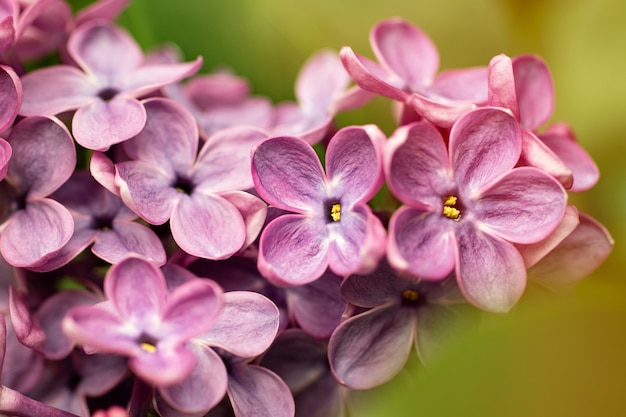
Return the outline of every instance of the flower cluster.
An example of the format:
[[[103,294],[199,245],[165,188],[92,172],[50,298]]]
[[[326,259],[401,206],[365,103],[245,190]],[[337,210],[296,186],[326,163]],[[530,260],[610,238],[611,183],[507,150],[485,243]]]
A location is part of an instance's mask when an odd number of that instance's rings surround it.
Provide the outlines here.
[[[184,62],[176,52],[165,48],[145,54],[129,33],[114,22],[128,1],[100,0],[75,14],[64,0],[0,0],[0,270],[2,301],[0,414],[26,416],[154,416],[171,417],[216,416],[331,417],[344,415],[350,391],[369,389],[391,380],[404,366],[413,348],[426,363],[461,325],[469,325],[479,312],[503,313],[516,306],[529,280],[552,286],[571,284],[591,273],[609,254],[613,240],[601,224],[568,204],[568,193],[588,190],[598,181],[598,169],[564,122],[546,126],[554,107],[553,83],[547,66],[538,56],[496,56],[484,67],[438,72],[439,54],[431,40],[419,28],[397,17],[379,22],[370,32],[375,61],[344,47],[339,53],[322,50],[305,63],[296,81],[294,102],[275,105],[268,98],[252,96],[247,81],[230,73],[199,74],[202,58]],[[392,99],[398,128],[388,136],[371,121],[359,126],[336,126],[336,114],[364,106],[376,95]]]

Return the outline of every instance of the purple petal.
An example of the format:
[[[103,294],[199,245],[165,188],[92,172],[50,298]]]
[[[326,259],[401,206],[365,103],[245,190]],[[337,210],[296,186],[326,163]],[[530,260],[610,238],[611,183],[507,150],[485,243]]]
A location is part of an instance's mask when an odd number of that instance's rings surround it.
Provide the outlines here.
[[[314,281],[322,275],[328,264],[328,232],[325,225],[322,221],[301,215],[286,214],[277,218],[268,224],[261,235],[258,262],[258,268],[262,275],[276,285],[283,286],[301,285]]]
[[[475,67],[441,72],[435,79],[433,83],[427,90],[427,96],[434,99],[440,97],[444,99],[460,102],[473,103],[479,105],[487,102],[488,84],[488,67]]]
[[[15,16],[3,16],[0,22],[0,51],[4,52],[4,51],[8,49],[14,44],[16,35],[15,30],[15,21],[19,10],[15,12]],[[16,10],[20,7],[16,5]]]
[[[569,285],[577,282],[590,274],[601,265],[611,252],[614,244],[613,238],[604,226],[586,214],[579,213],[580,223],[576,229],[569,235],[552,251],[528,271],[530,279],[549,285]]]
[[[72,216],[67,209],[52,199],[40,199],[28,202],[25,209],[15,212],[11,217],[0,236],[0,251],[7,262],[14,266],[27,268],[31,267],[35,268],[54,256],[71,238],[74,228]],[[28,241],[28,245],[23,244]]]
[[[223,349],[234,355],[244,358],[251,358],[259,355],[269,348],[278,330],[279,322],[279,312],[276,306],[266,297],[258,293],[247,291],[232,291],[224,294],[224,308],[210,330],[195,340],[200,340],[205,344]]]
[[[91,4],[80,10],[77,14],[75,20],[75,24],[78,26],[93,19],[99,19],[114,20],[130,2],[130,0],[102,0]]]
[[[161,242],[156,234],[149,228],[136,222],[120,221],[114,221],[112,230],[101,231],[92,248],[92,252],[100,258],[112,264],[118,263],[123,259],[129,256],[140,256],[158,265],[162,265],[167,261],[165,251]]]
[[[415,334],[415,315],[408,310],[397,306],[376,308],[351,318],[342,323],[335,331],[329,341],[328,353],[332,371],[339,382],[353,389],[368,389],[380,385],[394,377],[404,366],[409,357]]]
[[[350,79],[348,74],[345,70],[338,56],[334,51],[324,50],[317,53],[307,60],[300,71],[296,83],[296,96],[299,106],[306,112],[327,112],[331,106],[334,99],[340,93],[348,86]]]
[[[195,61],[185,63],[181,63],[160,65],[144,65],[134,70],[123,79],[119,87],[128,94],[136,97],[145,95],[165,85],[179,81],[184,78],[194,74],[201,68],[203,61],[199,56]]]
[[[10,318],[14,331],[15,335],[21,344],[40,353],[42,351],[46,341],[46,334],[39,321],[31,315],[26,292],[18,291],[12,285],[9,289],[9,306]]]
[[[508,312],[520,298],[526,286],[526,271],[523,258],[513,245],[495,236],[489,235],[469,225],[457,234],[458,250],[457,280],[462,291],[468,301],[477,307],[490,312]]]
[[[139,160],[168,171],[186,175],[194,163],[197,154],[199,133],[196,122],[190,113],[174,101],[160,98],[144,100],[143,105],[145,109],[147,118],[145,125],[139,134],[131,140],[125,142],[123,147],[130,158]]]
[[[539,57],[531,55],[521,55],[512,59],[512,66],[515,82],[515,86],[516,94],[519,105],[519,119],[522,127],[531,130],[535,130],[548,120],[551,116],[554,108],[554,88],[551,75],[546,64]]]
[[[366,202],[374,196],[384,182],[382,163],[382,147],[386,140],[384,134],[374,125],[360,127],[351,127],[343,128],[333,136],[328,145],[326,153],[326,168],[328,180],[332,185],[331,193],[336,193],[346,205],[362,202]]]
[[[104,395],[116,386],[126,377],[128,372],[127,363],[127,358],[114,355],[87,355],[77,350],[73,354],[73,365],[75,370],[77,370],[81,378],[76,389],[91,397],[96,397]]]
[[[28,198],[39,197],[46,197],[61,186],[71,175],[76,163],[76,151],[70,134],[63,124],[56,119],[44,117],[31,117],[23,120],[14,127],[9,137],[9,142],[12,148],[12,154],[8,171],[12,178],[20,187],[24,191],[28,191]]]
[[[450,193],[452,184],[452,174],[445,143],[441,135],[432,124],[425,122],[417,122],[397,129],[390,139],[385,150],[385,168],[388,185],[393,194],[406,204],[418,206],[430,205],[436,207],[440,205],[440,196]]]
[[[295,408],[293,397],[288,387],[277,375],[265,368],[255,365],[238,364],[232,367],[229,373],[228,386],[228,394],[236,416],[249,417],[289,417],[294,416]]]
[[[94,101],[100,88],[98,84],[76,68],[68,66],[54,66],[36,70],[28,73],[21,78],[24,92],[24,98],[19,113],[24,116],[41,115],[52,116],[65,111],[77,109]]]
[[[244,221],[241,214],[233,204],[218,195],[206,194],[195,192],[189,196],[183,195],[174,209],[170,221],[170,227],[174,240],[187,253],[200,257],[210,259],[223,259],[229,257],[242,248],[246,238],[246,231]]]
[[[402,102],[404,102],[410,95],[403,90],[406,86],[405,81],[385,68],[364,57],[353,52],[351,48],[347,47],[343,47],[340,52],[340,57],[344,67],[358,86],[367,91]]]
[[[207,141],[201,150],[192,174],[194,181],[198,184],[198,188],[206,191],[215,192],[250,189],[254,186],[250,172],[250,153],[253,146],[268,136],[259,129],[243,127],[221,130],[212,135]]]
[[[573,177],[573,183],[569,190],[574,191],[585,191],[595,186],[599,179],[600,174],[597,166],[591,157],[577,141],[569,126],[563,123],[558,123],[549,127],[545,132],[538,134],[539,139],[570,169]]]
[[[149,383],[159,386],[164,386],[179,383],[184,380],[190,375],[196,364],[196,357],[194,353],[182,346],[178,346],[174,348],[165,350],[157,348],[155,352],[147,352],[140,350],[134,355],[130,357],[128,364],[129,368],[139,377]]]
[[[260,199],[249,193],[242,191],[221,192],[219,195],[235,206],[240,213],[244,221],[246,230],[246,238],[241,248],[246,248],[252,244],[257,238],[263,227],[267,216],[267,205]]]
[[[303,212],[320,209],[326,194],[325,175],[318,158],[311,146],[301,139],[293,137],[274,137],[266,140],[254,147],[252,151],[252,174],[256,190],[263,199],[270,204],[282,209]]]
[[[196,357],[196,363],[189,376],[184,380],[178,383],[172,385],[159,387],[159,392],[170,406],[175,407],[178,411],[189,413],[206,412],[212,408],[224,397],[227,387],[228,375],[224,364],[221,358],[210,348],[192,344],[188,347],[192,349]]]
[[[140,258],[127,258],[114,265],[108,271],[104,281],[104,291],[107,298],[111,301],[122,320],[127,321],[144,330],[152,329],[160,320],[165,307],[165,296],[166,292],[164,274],[154,265]]]
[[[473,111],[461,117],[455,124],[450,133],[450,154],[456,182],[466,193],[467,198],[477,192],[480,188],[489,183],[515,166],[520,156],[521,150],[521,134],[518,123],[510,114],[496,108],[482,108]]]
[[[22,84],[19,78],[15,72],[10,66],[0,65],[0,96],[2,99],[0,102],[0,133],[5,131],[14,121],[22,102],[23,94]]]
[[[459,103],[443,100],[429,98],[417,93],[413,93],[408,99],[408,104],[412,106],[416,113],[420,116],[429,121],[438,127],[449,128],[463,115],[477,108],[476,104],[460,102]]]
[[[11,158],[12,154],[12,149],[9,143],[5,139],[0,138],[0,182],[5,177],[8,170],[9,162]]]
[[[500,107],[510,110],[515,117],[519,120],[519,111],[518,100],[515,88],[515,82],[511,58],[503,54],[501,54],[492,58],[489,64],[488,83],[488,102],[489,106]]]
[[[88,105],[79,108],[74,115],[72,122],[72,129],[76,142],[88,149],[106,151],[111,145],[125,141],[138,134],[143,128],[146,122],[146,112],[142,104],[134,98],[118,95],[109,101],[97,100]]]
[[[115,183],[115,166],[112,160],[103,152],[94,151],[91,156],[89,170],[95,180],[110,192],[120,197],[119,187]]]
[[[417,315],[417,326],[415,342],[416,349],[422,363],[427,365],[433,361],[437,356],[449,343],[454,341],[459,332],[465,331],[472,312],[467,310],[470,306],[466,304],[460,305],[448,305],[429,304],[422,308],[418,308]]]
[[[399,294],[407,288],[407,284],[415,285],[416,281],[400,277],[396,271],[383,259],[376,270],[369,274],[365,275],[349,275],[341,284],[341,292],[344,298],[350,303],[360,307],[368,308],[377,307],[385,304],[398,302],[399,298]]]
[[[573,174],[569,167],[544,143],[534,134],[527,130],[522,130],[522,154],[520,160],[520,165],[534,166],[546,172],[555,178],[567,189],[571,188],[573,184]]]
[[[409,272],[417,277],[434,280],[443,279],[453,271],[455,263],[455,245],[454,232],[456,223],[442,215],[404,206],[396,211],[390,220],[389,229],[389,239],[387,253],[388,260],[393,267],[401,271]]]
[[[94,75],[99,80],[105,81],[116,80],[123,77],[135,69],[142,63],[143,55],[138,45],[128,33],[110,22],[96,20],[87,23],[74,30],[68,41],[67,47],[70,54],[83,70]]]
[[[374,26],[370,34],[370,42],[375,55],[382,64],[393,71],[404,80],[405,80],[411,91],[420,91],[432,82],[439,66],[439,56],[436,47],[426,34],[408,22],[398,18],[386,20]]]
[[[566,206],[567,194],[558,181],[537,169],[529,167],[520,167],[510,171],[478,196],[472,211],[476,216],[477,220],[487,226],[489,230],[504,239],[512,242],[530,244],[545,238],[553,231],[562,219]]]

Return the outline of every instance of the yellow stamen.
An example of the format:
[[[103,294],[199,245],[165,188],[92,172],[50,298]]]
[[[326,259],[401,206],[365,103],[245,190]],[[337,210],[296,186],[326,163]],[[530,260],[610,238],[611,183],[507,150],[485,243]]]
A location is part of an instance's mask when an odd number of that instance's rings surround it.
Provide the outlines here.
[[[145,351],[149,353],[155,353],[157,349],[156,346],[150,343],[146,342],[142,342],[140,345],[140,348]]]
[[[419,296],[418,292],[414,290],[409,289],[402,291],[402,298],[408,301],[410,301],[412,302],[417,300]]]
[[[341,207],[339,203],[336,203],[332,205],[330,215],[333,221],[336,222],[340,221],[341,213]]]
[[[443,202],[444,206],[443,207],[443,215],[448,218],[452,219],[455,221],[459,221],[461,217],[461,211],[454,206],[457,204],[458,198],[455,196],[450,195],[445,198]]]

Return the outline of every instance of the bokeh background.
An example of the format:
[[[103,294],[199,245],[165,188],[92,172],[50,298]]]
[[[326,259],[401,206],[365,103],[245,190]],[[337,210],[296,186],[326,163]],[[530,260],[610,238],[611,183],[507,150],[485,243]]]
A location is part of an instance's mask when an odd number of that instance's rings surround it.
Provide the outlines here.
[[[293,86],[299,67],[316,50],[347,45],[372,58],[368,37],[370,27],[383,18],[400,15],[426,30],[439,48],[442,69],[488,64],[490,57],[503,52],[510,56],[531,52],[543,57],[551,69],[556,89],[556,109],[552,121],[565,120],[573,127],[580,142],[596,160],[603,174],[597,187],[585,193],[570,196],[571,202],[606,225],[616,241],[613,253],[602,267],[574,288],[557,295],[531,291],[513,312],[503,317],[492,318],[482,331],[462,333],[429,367],[411,366],[390,384],[366,397],[374,401],[354,412],[359,417],[394,416],[626,416],[626,296],[626,150],[626,2],[619,0],[382,0],[307,0],[135,0],[119,19],[147,50],[168,42],[178,45],[187,59],[204,56],[203,73],[225,67],[250,80],[254,92],[277,101],[293,99]],[[394,129],[387,99],[379,99],[360,110],[341,115],[340,124],[377,123],[388,134]],[[77,6],[88,2],[75,1]]]

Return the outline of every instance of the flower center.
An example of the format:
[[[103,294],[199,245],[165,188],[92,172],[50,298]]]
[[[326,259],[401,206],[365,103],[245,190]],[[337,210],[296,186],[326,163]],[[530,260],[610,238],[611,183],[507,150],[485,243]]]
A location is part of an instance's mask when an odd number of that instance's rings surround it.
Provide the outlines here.
[[[402,296],[403,300],[410,302],[416,302],[419,297],[419,293],[416,291],[411,289],[407,289],[402,292]]]
[[[184,194],[190,195],[193,192],[194,186],[192,182],[188,179],[180,176],[177,179],[175,185],[174,183],[174,188],[178,191]]]
[[[331,206],[330,213],[330,217],[332,221],[336,222],[340,221],[341,213],[341,207],[339,203],[336,203]]]
[[[157,340],[154,338],[150,336],[143,334],[140,336],[138,340],[139,346],[142,350],[148,353],[155,353],[157,350]]]
[[[107,87],[105,88],[104,88],[98,92],[98,97],[107,102],[114,98],[119,92],[117,89],[111,87]]]
[[[341,217],[341,202],[337,199],[330,199],[324,202],[324,211],[326,214],[326,219],[327,223],[335,223],[340,221]]]
[[[459,221],[461,217],[461,212],[458,208],[457,204],[459,199],[455,196],[451,195],[444,198],[443,205],[443,215],[446,217],[455,221]]]

